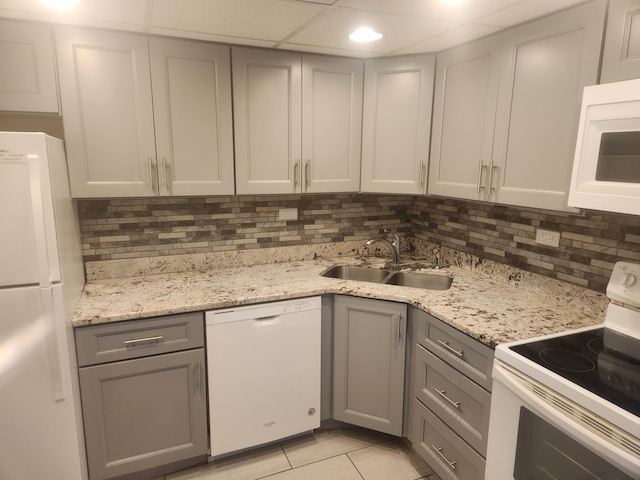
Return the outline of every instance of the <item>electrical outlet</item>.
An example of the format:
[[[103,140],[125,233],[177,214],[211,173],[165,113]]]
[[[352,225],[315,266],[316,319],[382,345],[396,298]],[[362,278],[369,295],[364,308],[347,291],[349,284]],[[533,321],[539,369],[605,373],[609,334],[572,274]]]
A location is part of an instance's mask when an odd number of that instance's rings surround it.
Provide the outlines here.
[[[296,208],[281,208],[280,210],[279,208],[279,213],[278,220],[282,221],[286,221],[297,220],[298,218],[298,209]]]
[[[555,247],[559,247],[560,236],[559,232],[550,231],[542,229],[537,229],[536,234],[536,242],[540,244]]]

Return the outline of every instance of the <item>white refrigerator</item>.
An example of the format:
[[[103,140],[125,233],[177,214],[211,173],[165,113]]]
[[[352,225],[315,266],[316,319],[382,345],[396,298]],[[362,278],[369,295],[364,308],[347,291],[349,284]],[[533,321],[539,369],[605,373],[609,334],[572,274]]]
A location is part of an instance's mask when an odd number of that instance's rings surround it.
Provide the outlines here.
[[[0,480],[81,480],[87,478],[76,359],[71,318],[84,284],[79,225],[75,203],[71,201],[63,141],[40,133],[0,132]]]

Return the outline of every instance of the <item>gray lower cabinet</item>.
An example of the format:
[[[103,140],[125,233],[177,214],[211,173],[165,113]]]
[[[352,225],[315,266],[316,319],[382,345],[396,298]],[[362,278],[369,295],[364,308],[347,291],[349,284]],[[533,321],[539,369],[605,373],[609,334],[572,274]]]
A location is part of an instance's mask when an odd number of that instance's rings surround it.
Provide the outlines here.
[[[378,300],[341,296],[336,296],[334,300],[333,404],[333,419],[401,437],[403,428],[404,384],[407,322],[407,305]]]
[[[203,313],[194,313],[80,328],[76,330],[83,416],[90,480],[97,480],[117,477],[128,478],[151,478],[171,470],[172,465],[184,466],[191,459],[203,460],[208,448],[206,406],[206,386]]]
[[[412,375],[410,389],[411,397],[408,407],[407,435],[414,448],[440,477],[463,480],[483,480],[484,474],[491,395],[491,371],[493,363],[493,350],[441,321],[419,310],[411,308],[412,331],[411,352]]]

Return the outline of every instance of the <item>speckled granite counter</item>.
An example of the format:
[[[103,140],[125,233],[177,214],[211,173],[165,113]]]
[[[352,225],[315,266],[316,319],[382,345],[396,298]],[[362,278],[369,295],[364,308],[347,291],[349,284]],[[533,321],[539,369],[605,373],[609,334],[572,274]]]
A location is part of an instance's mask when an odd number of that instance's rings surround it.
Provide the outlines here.
[[[359,256],[357,252],[350,256],[342,254],[306,260],[193,270],[169,273],[156,273],[129,277],[91,280],[87,283],[73,320],[75,327],[87,325],[192,311],[206,310],[323,294],[342,294],[407,303],[429,313],[474,338],[492,347],[500,343],[597,324],[603,321],[607,300],[605,296],[589,290],[515,269],[485,262],[481,267],[449,255],[454,265],[432,273],[451,276],[454,280],[450,290],[437,291],[326,278],[319,274],[334,264],[350,264],[383,267],[384,259]],[[404,269],[423,270],[427,264],[419,255],[405,256]]]

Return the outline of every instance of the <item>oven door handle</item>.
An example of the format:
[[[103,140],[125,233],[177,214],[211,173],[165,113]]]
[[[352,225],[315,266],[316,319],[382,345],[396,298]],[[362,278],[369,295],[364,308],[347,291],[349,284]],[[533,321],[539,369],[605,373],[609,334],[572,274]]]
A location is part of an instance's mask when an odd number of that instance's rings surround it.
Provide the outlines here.
[[[637,456],[629,450],[614,442],[613,438],[606,437],[601,433],[595,433],[594,428],[586,426],[602,421],[592,413],[553,391],[552,389],[522,374],[515,369],[496,359],[493,369],[493,380],[504,387],[513,395],[517,396],[521,405],[531,411],[605,459],[635,479],[639,479],[637,467]],[[602,428],[617,429],[620,435],[627,437],[627,442],[635,443],[635,448],[640,449],[640,442],[622,430],[609,423]],[[494,387],[492,405],[496,395],[509,395]],[[564,410],[555,405],[559,402],[565,402],[569,408]]]

